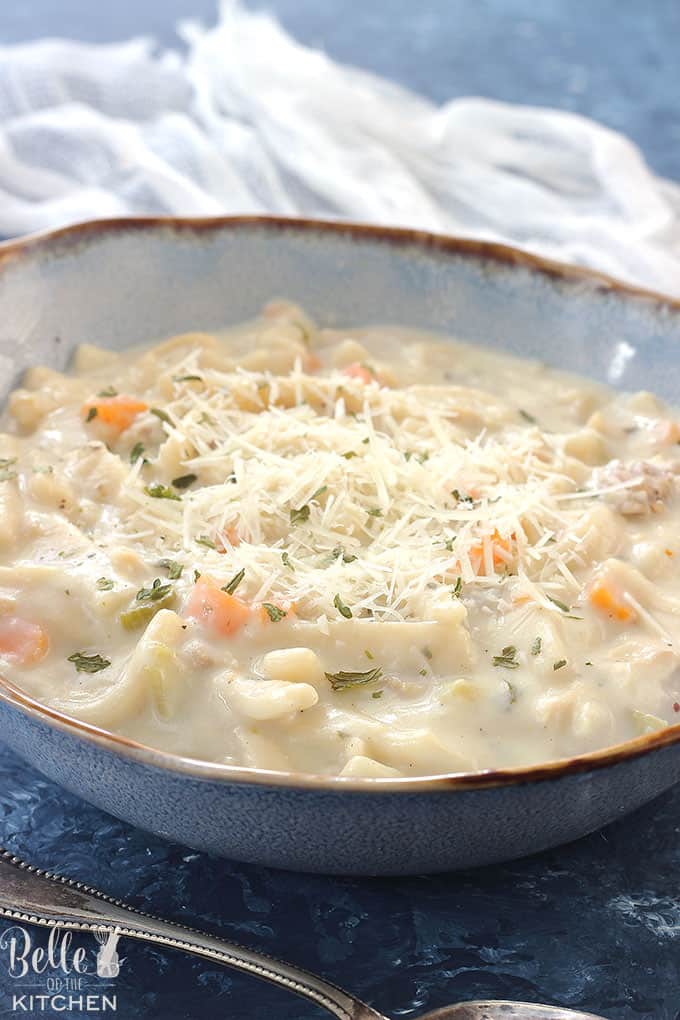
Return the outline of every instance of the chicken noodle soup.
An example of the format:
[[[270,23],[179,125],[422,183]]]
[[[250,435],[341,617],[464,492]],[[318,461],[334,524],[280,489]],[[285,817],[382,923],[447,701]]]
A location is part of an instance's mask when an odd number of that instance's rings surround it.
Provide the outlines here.
[[[117,354],[91,346],[80,348],[71,375],[34,367],[10,398],[0,445],[0,669],[8,679],[59,711],[167,751],[240,766],[356,777],[396,777],[532,764],[601,748],[680,720],[680,689],[675,634],[680,613],[680,517],[677,495],[680,429],[671,411],[648,392],[626,396],[536,363],[398,328],[318,329],[299,308],[274,301],[256,321],[220,335],[186,334],[144,350]]]

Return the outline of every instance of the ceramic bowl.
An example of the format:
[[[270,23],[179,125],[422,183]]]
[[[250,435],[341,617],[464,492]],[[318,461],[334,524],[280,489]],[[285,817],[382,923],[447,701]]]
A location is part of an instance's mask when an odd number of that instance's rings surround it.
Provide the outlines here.
[[[323,324],[390,322],[435,329],[581,373],[624,388],[648,388],[673,401],[680,390],[680,302],[627,287],[603,276],[547,262],[502,246],[381,228],[266,218],[200,220],[143,219],[91,223],[0,246],[0,401],[29,364],[40,363],[63,369],[77,344],[90,341],[117,349],[187,330],[208,330],[251,317],[269,297],[279,295],[301,303]],[[575,839],[646,803],[680,779],[680,725],[592,754],[535,767],[413,779],[346,780],[249,770],[185,759],[145,747],[56,713],[0,680],[0,738],[37,769],[71,791],[120,818],[182,844],[238,859],[282,868],[346,874],[397,874],[441,871],[510,859]]]

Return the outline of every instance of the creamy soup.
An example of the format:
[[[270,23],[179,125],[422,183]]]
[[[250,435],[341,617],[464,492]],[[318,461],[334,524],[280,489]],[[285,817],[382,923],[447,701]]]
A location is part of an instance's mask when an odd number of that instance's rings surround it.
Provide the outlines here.
[[[0,438],[0,668],[10,681],[59,711],[167,751],[233,765],[353,777],[411,776],[533,764],[602,748],[680,720],[680,685],[675,634],[680,613],[680,510],[677,494],[680,430],[672,412],[650,393],[620,395],[585,379],[462,343],[397,328],[319,329],[295,305],[273,301],[257,320],[219,335],[185,334],[144,350],[117,354],[90,346],[80,348],[70,375],[34,367],[10,398]]]

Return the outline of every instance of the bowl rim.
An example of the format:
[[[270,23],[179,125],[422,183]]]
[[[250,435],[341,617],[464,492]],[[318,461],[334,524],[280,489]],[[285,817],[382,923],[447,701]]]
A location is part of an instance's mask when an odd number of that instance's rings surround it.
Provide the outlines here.
[[[381,243],[399,247],[413,248],[425,254],[441,253],[492,262],[511,268],[521,267],[565,283],[590,285],[593,292],[615,292],[624,297],[645,299],[658,307],[680,313],[680,298],[624,281],[604,272],[544,257],[504,243],[446,234],[404,227],[386,226],[345,220],[330,220],[270,214],[244,214],[203,217],[160,215],[114,217],[93,219],[51,229],[36,231],[20,237],[0,241],[0,275],[8,266],[21,259],[47,252],[59,253],[110,234],[164,230],[180,234],[207,234],[227,229],[234,230],[260,228],[276,233],[290,230],[300,233],[314,233],[349,236],[352,241],[362,243]]]
[[[210,782],[316,790],[330,793],[443,792],[500,787],[555,780],[622,764],[680,742],[680,723],[596,751],[529,766],[482,770],[456,773],[384,779],[353,778],[251,768],[210,762],[162,751],[78,719],[47,706],[0,676],[0,702],[41,724],[129,760],[168,772]],[[96,219],[0,242],[0,275],[17,261],[47,252],[58,253],[86,242],[95,242],[103,236],[136,231],[167,231],[200,234],[223,230],[260,229],[349,236],[351,242],[391,244],[427,253],[440,253],[534,271],[563,283],[590,285],[593,291],[612,292],[622,299],[640,299],[680,315],[680,299],[623,282],[604,273],[552,260],[504,244],[410,229],[358,223],[265,215],[197,217],[152,216]]]

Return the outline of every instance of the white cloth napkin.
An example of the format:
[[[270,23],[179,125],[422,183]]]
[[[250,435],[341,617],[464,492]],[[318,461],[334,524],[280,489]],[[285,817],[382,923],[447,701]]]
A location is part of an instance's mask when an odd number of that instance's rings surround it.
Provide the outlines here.
[[[636,148],[621,135],[571,113],[465,98],[438,105],[376,76],[333,62],[322,53],[299,45],[268,15],[246,11],[234,0],[224,0],[214,29],[184,23],[179,29],[187,51],[160,53],[148,38],[102,46],[55,39],[0,49],[0,234],[10,236],[89,218],[152,213],[197,215],[270,212],[368,221],[504,241],[558,259],[589,265],[646,286],[680,295],[680,187],[654,177]]]

